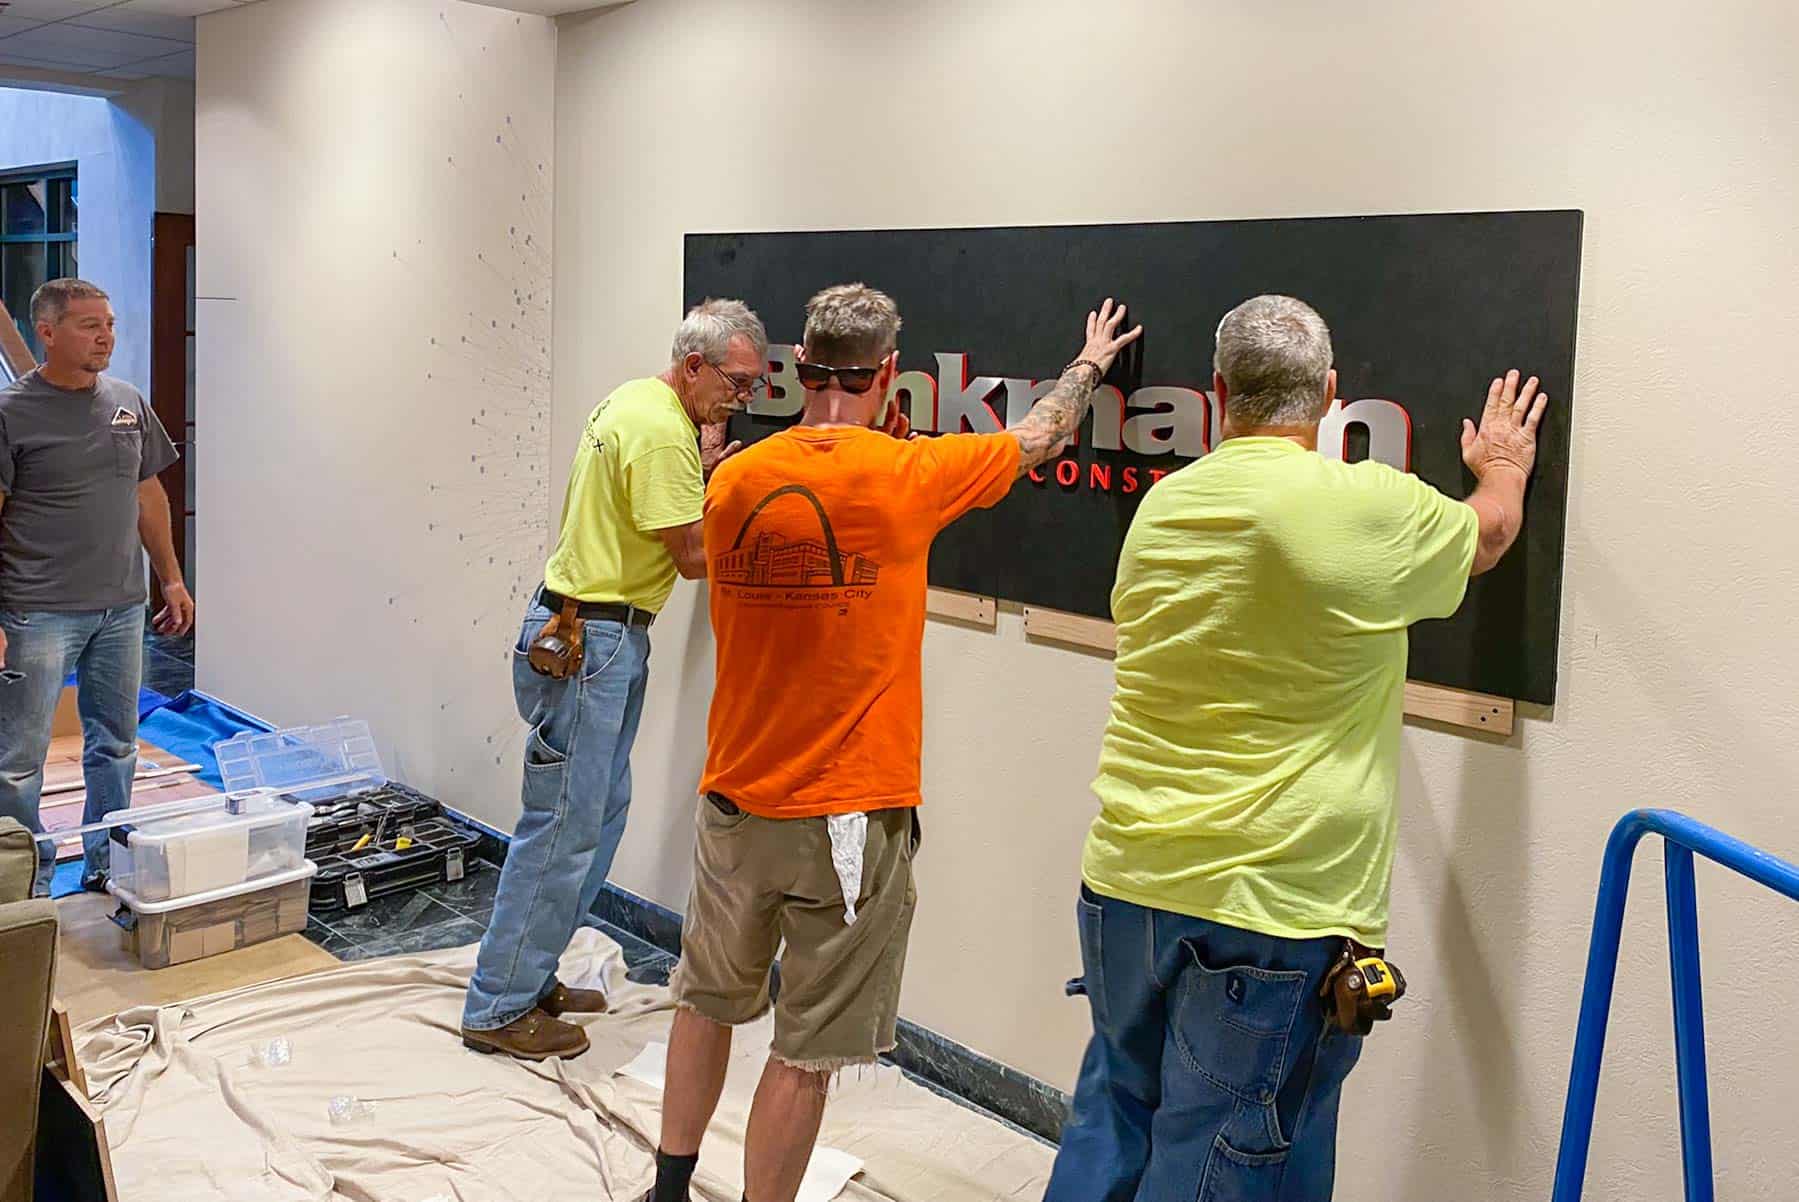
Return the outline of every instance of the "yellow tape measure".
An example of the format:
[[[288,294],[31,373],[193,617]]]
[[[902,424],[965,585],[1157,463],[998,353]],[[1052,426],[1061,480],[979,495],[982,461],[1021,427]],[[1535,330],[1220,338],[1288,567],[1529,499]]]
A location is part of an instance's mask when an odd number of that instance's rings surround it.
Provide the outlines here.
[[[1368,997],[1375,1001],[1384,1001],[1396,997],[1399,987],[1395,974],[1384,960],[1378,957],[1367,957],[1356,961],[1356,968],[1363,977]]]

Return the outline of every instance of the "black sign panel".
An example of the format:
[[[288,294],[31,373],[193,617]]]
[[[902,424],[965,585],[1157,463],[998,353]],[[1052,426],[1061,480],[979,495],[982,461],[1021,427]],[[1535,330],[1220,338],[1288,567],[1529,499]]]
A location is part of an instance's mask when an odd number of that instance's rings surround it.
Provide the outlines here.
[[[1035,382],[1052,380],[1081,347],[1085,313],[1108,294],[1122,299],[1147,330],[1141,346],[1115,367],[1076,448],[1018,485],[998,508],[969,515],[939,537],[929,567],[934,585],[1107,618],[1118,552],[1137,504],[1151,482],[1217,443],[1217,413],[1208,400],[1215,324],[1237,302],[1263,292],[1294,294],[1315,306],[1332,328],[1341,399],[1390,402],[1349,411],[1400,417],[1399,425],[1355,422],[1324,441],[1348,458],[1401,459],[1420,477],[1453,496],[1465,496],[1474,484],[1460,461],[1459,422],[1479,415],[1489,380],[1511,366],[1540,376],[1550,399],[1520,542],[1497,569],[1475,580],[1457,616],[1413,628],[1409,674],[1415,679],[1543,703],[1554,701],[1581,228],[1578,211],[1522,212],[1049,227],[688,235],[685,249],[685,296],[689,305],[709,296],[741,297],[762,315],[777,346],[799,341],[806,299],[828,284],[860,280],[889,292],[902,310],[901,365],[913,386],[906,394],[916,427],[930,431],[998,428],[1022,415]],[[789,424],[799,396],[790,382],[733,422],[733,436],[754,441]]]

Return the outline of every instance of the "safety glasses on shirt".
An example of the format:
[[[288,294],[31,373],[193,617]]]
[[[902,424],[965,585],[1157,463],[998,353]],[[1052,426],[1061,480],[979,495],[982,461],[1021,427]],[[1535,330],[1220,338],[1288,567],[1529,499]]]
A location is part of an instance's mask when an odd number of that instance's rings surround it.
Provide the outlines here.
[[[834,375],[844,391],[858,395],[866,393],[873,385],[880,370],[879,366],[862,366],[840,367],[801,361],[795,364],[800,383],[806,390],[818,390],[826,388]]]

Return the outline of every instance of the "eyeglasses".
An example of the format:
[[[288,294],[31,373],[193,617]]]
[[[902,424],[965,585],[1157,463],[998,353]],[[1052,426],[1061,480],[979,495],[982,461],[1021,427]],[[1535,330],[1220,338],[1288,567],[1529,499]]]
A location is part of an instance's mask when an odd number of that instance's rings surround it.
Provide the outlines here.
[[[716,365],[707,363],[723,379],[731,390],[733,396],[739,398],[749,398],[754,396],[759,385],[766,389],[767,382],[766,377],[759,375],[745,379],[723,371]]]
[[[879,366],[863,366],[839,367],[802,361],[795,364],[799,380],[804,389],[816,391],[827,387],[834,375],[844,391],[858,395],[866,393],[873,385],[880,369]]]

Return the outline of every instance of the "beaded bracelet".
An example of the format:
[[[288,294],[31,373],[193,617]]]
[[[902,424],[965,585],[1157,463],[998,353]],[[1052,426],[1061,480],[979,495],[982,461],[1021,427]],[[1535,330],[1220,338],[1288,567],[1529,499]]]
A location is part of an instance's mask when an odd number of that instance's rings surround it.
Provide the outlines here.
[[[1063,375],[1077,367],[1083,366],[1093,370],[1095,374],[1094,386],[1096,387],[1103,378],[1105,373],[1096,362],[1083,358],[1079,358],[1069,363],[1064,369]]]

